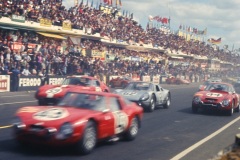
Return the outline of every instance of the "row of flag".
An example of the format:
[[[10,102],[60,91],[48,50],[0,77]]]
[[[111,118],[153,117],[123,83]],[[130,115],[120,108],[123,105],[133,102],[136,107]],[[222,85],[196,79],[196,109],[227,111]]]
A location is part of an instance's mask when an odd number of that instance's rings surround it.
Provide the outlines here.
[[[194,27],[182,25],[180,25],[179,27],[179,31],[180,30],[192,33],[199,35],[206,35],[207,33],[207,28],[203,29],[205,30],[200,30]]]
[[[103,2],[105,5],[109,5],[112,6],[113,4],[113,0],[103,0]],[[118,6],[122,6],[122,4],[121,0],[115,0],[115,5]]]

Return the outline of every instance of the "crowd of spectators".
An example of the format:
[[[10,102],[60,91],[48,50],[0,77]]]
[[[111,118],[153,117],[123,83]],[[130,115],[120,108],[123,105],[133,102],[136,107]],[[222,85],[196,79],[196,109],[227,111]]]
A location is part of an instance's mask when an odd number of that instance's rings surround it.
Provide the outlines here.
[[[164,74],[169,73],[176,76],[180,74],[183,75],[189,74],[193,75],[207,73],[200,66],[195,64],[196,61],[192,59],[184,59],[179,65],[173,65],[172,60],[167,55],[152,51],[135,51],[123,48],[106,45],[100,41],[86,39],[82,39],[80,46],[65,42],[66,48],[62,50],[58,49],[65,43],[61,40],[51,38],[47,38],[30,31],[12,31],[0,30],[0,74],[9,74],[11,69],[20,67],[22,75],[49,75],[58,74],[62,75],[71,74],[81,74],[88,73],[91,75],[96,75],[131,74],[135,73],[140,74]],[[160,47],[170,53],[180,53],[190,55],[206,56],[209,58],[217,58],[220,60],[235,63],[240,63],[240,58],[234,54],[229,53],[224,50],[214,49],[211,45],[201,42],[192,40],[188,41],[182,37],[171,33],[167,33],[155,27],[145,30],[135,21],[130,16],[118,15],[114,8],[109,14],[104,11],[101,5],[97,8],[92,7],[82,4],[67,9],[62,4],[62,0],[0,0],[0,12],[2,16],[9,17],[13,14],[25,16],[27,21],[32,21],[39,22],[40,18],[46,18],[51,19],[53,25],[61,26],[64,20],[69,20],[72,24],[72,28],[86,30],[86,33],[93,34],[98,33],[102,36],[109,37],[110,41],[116,40],[119,42],[126,42],[132,44],[137,44],[140,46],[143,44],[150,44],[154,47]],[[107,57],[112,54],[116,57],[111,61],[102,61],[99,59],[82,55],[82,49],[91,50],[106,51]],[[13,50],[10,45],[14,42],[20,42],[23,44],[19,50]],[[135,57],[140,57],[142,61],[136,60],[132,61],[125,58],[130,56]],[[29,48],[28,43],[38,44],[33,48]]]

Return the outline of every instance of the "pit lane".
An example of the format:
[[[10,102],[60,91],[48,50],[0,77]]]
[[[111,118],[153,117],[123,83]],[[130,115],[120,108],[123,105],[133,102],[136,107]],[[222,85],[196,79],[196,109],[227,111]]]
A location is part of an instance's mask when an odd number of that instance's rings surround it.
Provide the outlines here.
[[[51,149],[51,150],[40,148],[42,149],[31,149],[19,148],[14,142],[11,135],[11,129],[9,126],[15,111],[22,106],[37,104],[34,98],[34,92],[26,92],[0,93],[0,99],[1,103],[0,108],[1,113],[0,120],[0,127],[7,127],[5,128],[0,128],[0,159],[59,159],[103,160],[151,160],[165,160],[173,158],[180,153],[213,133],[239,116],[239,112],[230,117],[220,114],[192,114],[191,109],[191,100],[193,95],[196,91],[199,84],[191,84],[189,85],[163,85],[164,88],[170,89],[172,96],[172,103],[170,109],[159,109],[151,113],[145,113],[143,118],[142,127],[136,140],[130,142],[120,141],[113,145],[105,144],[99,144],[92,154],[85,156],[77,155],[70,149]],[[238,130],[240,122],[238,121],[222,132],[218,134],[193,150],[190,147],[190,152],[183,156],[182,159],[208,159],[214,156],[221,150],[234,142],[234,137]]]

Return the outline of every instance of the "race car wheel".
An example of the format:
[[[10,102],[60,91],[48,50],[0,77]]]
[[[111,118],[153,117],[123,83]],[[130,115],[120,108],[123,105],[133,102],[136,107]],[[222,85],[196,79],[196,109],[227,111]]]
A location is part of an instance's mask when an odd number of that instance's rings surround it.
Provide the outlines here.
[[[109,85],[109,87],[114,88],[113,82],[110,82]]]
[[[129,128],[125,134],[125,139],[130,141],[135,139],[138,133],[139,127],[139,122],[137,118],[138,117],[134,117],[132,120]]]
[[[43,100],[38,100],[38,105],[47,105],[47,103]]]
[[[234,107],[234,102],[232,102],[231,109],[229,110],[227,110],[227,114],[228,116],[232,116],[234,112],[234,108],[233,105]]]
[[[197,113],[198,112],[198,108],[193,106],[192,107],[192,111],[193,113]]]
[[[171,97],[169,93],[166,99],[166,103],[163,105],[163,109],[164,108],[166,109],[170,107],[171,101]]]
[[[151,98],[149,107],[147,109],[148,112],[153,112],[155,109],[156,105],[156,101],[153,95]]]
[[[121,88],[125,88],[126,86],[126,84],[125,83],[121,83]]]
[[[83,136],[79,144],[80,153],[81,153],[85,155],[91,153],[96,145],[97,141],[97,132],[95,123],[93,121],[89,121],[87,124],[83,134]]]

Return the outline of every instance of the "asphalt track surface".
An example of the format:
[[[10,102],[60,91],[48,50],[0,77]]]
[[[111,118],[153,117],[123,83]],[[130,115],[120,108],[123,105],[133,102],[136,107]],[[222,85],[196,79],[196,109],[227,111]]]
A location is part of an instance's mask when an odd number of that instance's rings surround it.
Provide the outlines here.
[[[199,84],[191,84],[189,85],[163,85],[164,88],[170,89],[172,96],[172,103],[170,109],[158,109],[151,113],[144,113],[144,117],[142,122],[142,126],[136,139],[130,142],[123,141],[119,141],[113,144],[99,143],[94,152],[89,155],[84,156],[76,154],[71,148],[22,148],[15,143],[12,137],[11,127],[9,126],[16,110],[22,106],[33,105],[37,104],[35,99],[33,97],[35,92],[26,92],[0,93],[0,160],[5,160],[10,159],[15,160],[26,160],[30,159],[39,160],[69,160],[126,160],[167,160],[171,159],[196,160],[207,160],[211,158],[224,148],[234,143],[235,134],[239,132],[240,121],[238,120],[239,116],[239,112],[230,117],[220,113],[205,113],[193,114],[191,111],[191,102],[193,94],[196,92]],[[238,94],[240,90],[237,90]]]

